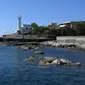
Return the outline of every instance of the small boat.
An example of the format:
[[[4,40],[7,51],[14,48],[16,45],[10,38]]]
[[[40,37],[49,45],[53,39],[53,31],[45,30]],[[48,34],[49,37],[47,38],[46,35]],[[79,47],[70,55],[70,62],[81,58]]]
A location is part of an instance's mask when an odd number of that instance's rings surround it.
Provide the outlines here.
[[[38,54],[44,54],[44,52],[40,51],[36,51],[33,53]]]

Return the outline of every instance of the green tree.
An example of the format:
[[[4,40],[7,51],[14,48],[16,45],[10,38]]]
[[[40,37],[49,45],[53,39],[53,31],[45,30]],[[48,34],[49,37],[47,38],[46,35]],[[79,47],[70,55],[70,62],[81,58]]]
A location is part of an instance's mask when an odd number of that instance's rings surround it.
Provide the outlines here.
[[[33,27],[32,34],[36,34],[38,30],[38,24],[36,24],[35,22],[31,24],[32,29]]]
[[[31,24],[32,28],[34,29],[38,28],[38,24],[36,24],[35,22]]]

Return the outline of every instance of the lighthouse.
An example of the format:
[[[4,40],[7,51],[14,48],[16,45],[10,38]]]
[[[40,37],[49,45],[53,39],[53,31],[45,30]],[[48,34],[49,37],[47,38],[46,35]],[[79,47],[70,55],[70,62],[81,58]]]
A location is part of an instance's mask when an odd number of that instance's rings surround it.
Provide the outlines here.
[[[17,30],[17,31],[20,35],[21,31],[21,18],[22,18],[19,14],[18,19]]]
[[[23,27],[21,21],[22,17],[19,15],[17,18],[17,22],[18,20],[17,25],[17,34],[23,35],[24,34],[31,33],[32,32],[32,28],[30,24],[23,24]]]

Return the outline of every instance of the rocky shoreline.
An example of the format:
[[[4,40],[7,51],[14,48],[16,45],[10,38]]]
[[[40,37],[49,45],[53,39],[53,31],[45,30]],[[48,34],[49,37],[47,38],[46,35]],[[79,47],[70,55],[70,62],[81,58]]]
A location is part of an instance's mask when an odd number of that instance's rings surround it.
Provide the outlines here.
[[[15,42],[11,41],[13,42],[0,42],[0,46],[17,46],[15,47],[20,48],[24,50],[37,49],[41,47],[47,46],[48,47],[62,48],[68,50],[78,51],[82,52],[80,51],[84,52],[85,52],[85,45],[83,45],[85,44],[81,45],[77,43],[59,43],[56,41],[51,41],[37,42]]]
[[[85,52],[85,45],[83,43],[82,45],[78,43],[60,43],[56,41],[48,41],[40,43],[45,46],[58,48],[62,48],[68,50],[79,51],[82,52],[80,51]]]

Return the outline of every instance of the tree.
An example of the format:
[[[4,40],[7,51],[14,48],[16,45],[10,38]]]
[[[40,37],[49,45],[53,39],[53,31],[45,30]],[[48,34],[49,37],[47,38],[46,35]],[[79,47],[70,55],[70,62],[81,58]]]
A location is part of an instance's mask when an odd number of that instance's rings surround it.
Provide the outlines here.
[[[36,24],[35,22],[31,24],[31,27],[34,29],[38,28],[38,24]]]

